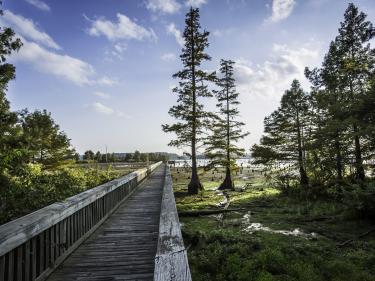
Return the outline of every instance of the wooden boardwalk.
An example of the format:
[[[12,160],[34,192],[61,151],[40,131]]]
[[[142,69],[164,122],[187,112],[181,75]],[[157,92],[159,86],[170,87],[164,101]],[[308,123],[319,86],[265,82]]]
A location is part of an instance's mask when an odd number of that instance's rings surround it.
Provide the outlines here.
[[[165,165],[160,165],[151,176],[141,183],[139,187],[87,240],[64,261],[47,280],[50,281],[70,281],[75,280],[84,281],[93,280],[101,281],[124,280],[153,280],[155,263],[154,262],[158,241],[159,224],[161,201],[165,175]]]

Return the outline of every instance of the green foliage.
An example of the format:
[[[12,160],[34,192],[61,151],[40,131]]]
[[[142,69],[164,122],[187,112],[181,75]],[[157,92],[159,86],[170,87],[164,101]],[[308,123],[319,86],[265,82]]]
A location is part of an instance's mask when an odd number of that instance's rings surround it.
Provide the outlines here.
[[[348,281],[373,280],[374,272],[372,264],[375,258],[375,252],[371,245],[375,245],[373,239],[345,249],[338,249],[336,245],[337,241],[328,239],[321,235],[315,240],[308,240],[302,237],[293,237],[275,233],[270,233],[261,231],[249,234],[236,227],[226,226],[224,218],[224,226],[213,218],[184,218],[182,221],[185,244],[190,245],[188,254],[193,280],[242,280],[246,281],[257,280],[299,280],[304,281],[309,280],[320,281],[333,280]],[[278,226],[282,229],[295,227],[295,220],[305,218],[312,215],[318,216],[330,214],[328,204],[316,202],[315,204],[319,211],[311,207],[302,212],[298,210],[304,206],[296,200],[292,201],[284,197],[275,197],[267,210],[263,208],[256,209],[253,221],[269,222],[273,228]],[[341,234],[357,228],[351,223],[346,230],[341,222],[329,222],[310,226],[312,232],[317,229],[322,233],[344,235],[341,239],[346,240],[351,234]],[[281,211],[280,204],[289,212],[278,218],[277,213]],[[274,222],[282,220],[284,224]],[[230,222],[230,216],[226,219]]]
[[[42,164],[47,167],[51,168],[60,165],[65,161],[73,159],[74,155],[74,151],[70,145],[70,140],[64,132],[60,131],[59,127],[52,118],[50,113],[45,110],[41,111],[37,110],[29,114],[26,109],[21,115],[21,121],[24,145],[27,149],[30,156],[31,157],[29,161]]]
[[[282,97],[280,107],[269,116],[265,118],[264,124],[265,126],[265,135],[261,138],[260,145],[252,146],[252,155],[255,159],[255,163],[260,163],[270,165],[278,162],[284,165],[292,165],[299,171],[300,177],[300,183],[307,186],[308,180],[305,164],[306,146],[305,148],[306,136],[308,130],[309,118],[309,110],[308,95],[302,89],[298,80],[293,80],[290,90],[289,88]]]
[[[375,85],[375,50],[371,48],[370,41],[374,36],[372,23],[366,19],[366,15],[358,10],[354,4],[349,4],[346,10],[336,37],[332,42],[320,68],[310,69],[306,68],[305,74],[312,84],[312,90],[310,94],[304,94],[297,84],[291,86],[291,90],[287,91],[282,98],[280,107],[273,113],[265,119],[265,132],[259,144],[252,147],[252,155],[257,163],[266,165],[275,176],[276,181],[286,188],[290,186],[289,182],[298,172],[303,192],[321,194],[325,193],[324,189],[333,185],[344,185],[355,182],[366,186],[365,172],[369,170],[370,166],[366,164],[374,160],[375,118],[375,97],[374,93]]]
[[[89,160],[87,161],[91,160],[94,160],[95,156],[94,152],[92,150],[88,150],[86,151],[85,151],[83,156],[83,160]]]
[[[72,168],[70,167],[65,167],[53,170],[45,170],[41,164],[30,164],[26,164],[22,172],[18,176],[8,177],[8,184],[0,193],[0,224],[16,218],[56,202],[64,200],[79,193],[113,179],[119,175],[110,168],[108,170]]]

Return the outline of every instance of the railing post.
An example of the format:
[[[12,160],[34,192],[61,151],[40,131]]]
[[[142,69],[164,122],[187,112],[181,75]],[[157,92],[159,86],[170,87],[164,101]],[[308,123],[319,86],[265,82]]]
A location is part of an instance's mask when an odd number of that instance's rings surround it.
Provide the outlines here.
[[[157,250],[155,260],[154,281],[162,281],[166,280],[173,281],[191,281],[191,276],[188,261],[186,249],[185,249],[181,232],[179,220],[172,186],[172,179],[168,165],[165,165],[166,170],[165,177],[165,181],[163,189],[159,227],[159,234]]]

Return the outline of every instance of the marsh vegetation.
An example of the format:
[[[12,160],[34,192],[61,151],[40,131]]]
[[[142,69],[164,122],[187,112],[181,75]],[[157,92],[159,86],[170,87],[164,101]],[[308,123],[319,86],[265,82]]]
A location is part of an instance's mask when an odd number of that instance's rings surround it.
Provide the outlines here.
[[[369,220],[358,218],[358,213],[343,202],[332,197],[306,198],[298,192],[287,194],[274,187],[260,171],[255,171],[250,168],[245,169],[233,173],[236,187],[248,185],[244,191],[228,191],[231,208],[242,209],[228,213],[180,218],[185,244],[188,249],[188,254],[193,280],[308,280],[375,280],[375,235],[373,223]],[[205,189],[200,195],[187,196],[186,187],[189,180],[189,170],[181,168],[171,168],[178,211],[216,209],[220,209],[223,196],[216,190],[225,174],[225,170],[207,171],[200,169],[199,174]]]

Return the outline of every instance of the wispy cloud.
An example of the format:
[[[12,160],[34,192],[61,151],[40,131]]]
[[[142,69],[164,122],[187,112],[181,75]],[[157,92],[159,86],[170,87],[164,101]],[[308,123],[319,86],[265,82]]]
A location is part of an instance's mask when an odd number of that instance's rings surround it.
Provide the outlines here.
[[[176,60],[176,55],[173,53],[166,53],[162,55],[161,58],[164,61],[168,62]]]
[[[116,110],[110,107],[99,102],[95,102],[88,106],[95,112],[103,115],[114,116],[121,118],[125,118],[129,119],[133,118],[129,115],[126,115],[124,112]]]
[[[44,2],[40,0],[25,0],[26,2],[43,11],[50,11],[50,9],[49,5]]]
[[[34,42],[31,42],[26,39],[21,37],[21,39],[24,45],[19,52],[14,55],[14,60],[22,61],[30,64],[42,73],[53,75],[74,83],[78,85],[112,85],[116,82],[107,77],[98,77],[93,66],[86,62],[68,55],[63,55],[56,53],[41,46]]]
[[[94,95],[103,99],[109,99],[110,97],[110,95],[109,94],[104,92],[97,91],[93,93]]]
[[[196,7],[200,7],[208,2],[206,1],[208,0],[188,0],[185,2],[185,6],[191,7],[189,6]]]
[[[108,40],[113,41],[127,40],[131,39],[140,40],[148,39],[155,40],[157,39],[156,35],[152,29],[147,29],[139,25],[133,21],[125,15],[118,13],[117,16],[117,22],[113,22],[102,17],[94,20],[92,20],[86,17],[91,23],[91,27],[89,28],[88,33],[92,36],[97,36],[95,37],[103,36],[107,38]]]
[[[289,17],[292,12],[294,7],[296,3],[295,0],[273,0],[272,5],[272,15],[265,21],[268,22],[277,22],[285,19]]]
[[[94,111],[101,114],[107,115],[111,115],[115,113],[115,111],[111,108],[99,102],[96,102],[91,105],[91,106]]]
[[[167,27],[167,33],[173,35],[175,38],[177,43],[182,47],[183,47],[185,42],[182,36],[182,35],[181,31],[177,29],[175,24],[174,23],[170,23]]]
[[[239,91],[249,96],[258,97],[263,97],[278,98],[283,94],[284,90],[288,88],[293,79],[299,79],[306,88],[308,84],[304,76],[304,68],[307,66],[313,66],[319,63],[320,59],[320,47],[308,45],[297,47],[290,47],[286,45],[282,45],[274,44],[270,58],[263,63],[254,66],[252,63],[244,60],[236,60],[235,71],[235,76]]]
[[[8,25],[14,29],[17,33],[27,38],[37,42],[45,46],[53,49],[60,50],[61,48],[48,34],[40,30],[34,22],[30,19],[28,19],[20,15],[15,14],[8,10],[4,11],[4,15],[0,21],[4,21],[4,24]]]
[[[166,14],[173,14],[177,12],[178,12],[181,7],[181,5],[175,0],[148,0],[145,7],[153,12],[158,12]]]

